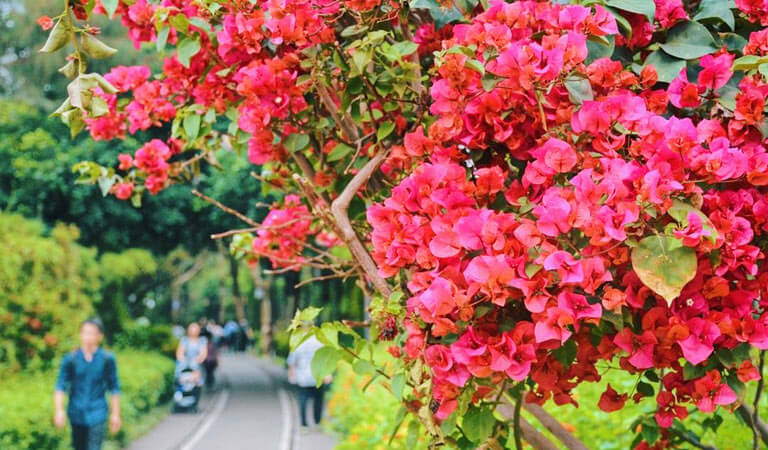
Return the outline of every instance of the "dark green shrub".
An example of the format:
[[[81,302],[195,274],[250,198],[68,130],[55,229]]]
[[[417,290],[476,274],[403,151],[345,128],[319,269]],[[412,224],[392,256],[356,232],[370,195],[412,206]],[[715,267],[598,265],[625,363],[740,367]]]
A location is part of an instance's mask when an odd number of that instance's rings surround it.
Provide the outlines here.
[[[121,333],[116,336],[115,341],[116,348],[150,351],[159,351],[171,358],[175,358],[175,352],[177,341],[172,332],[171,326],[167,325],[151,325],[136,322],[125,327]]]

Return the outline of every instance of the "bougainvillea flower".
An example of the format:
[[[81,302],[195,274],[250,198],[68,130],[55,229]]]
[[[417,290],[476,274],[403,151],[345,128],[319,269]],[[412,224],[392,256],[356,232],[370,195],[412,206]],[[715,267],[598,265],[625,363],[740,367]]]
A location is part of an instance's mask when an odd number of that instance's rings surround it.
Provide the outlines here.
[[[628,397],[628,394],[619,394],[608,384],[605,391],[602,393],[598,403],[598,407],[605,412],[613,412],[622,409]]]

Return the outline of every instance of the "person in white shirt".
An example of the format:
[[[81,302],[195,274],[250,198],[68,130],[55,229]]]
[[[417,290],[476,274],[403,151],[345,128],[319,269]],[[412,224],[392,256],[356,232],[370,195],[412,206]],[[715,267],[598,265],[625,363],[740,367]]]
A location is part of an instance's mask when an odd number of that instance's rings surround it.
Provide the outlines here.
[[[322,418],[324,395],[327,386],[331,381],[331,375],[325,378],[322,385],[319,388],[311,372],[311,362],[315,354],[323,345],[316,337],[311,336],[296,348],[289,356],[287,360],[289,382],[297,386],[301,423],[302,427],[307,427],[306,413],[308,400],[312,398],[313,404],[313,415],[314,421],[313,425],[319,424]]]

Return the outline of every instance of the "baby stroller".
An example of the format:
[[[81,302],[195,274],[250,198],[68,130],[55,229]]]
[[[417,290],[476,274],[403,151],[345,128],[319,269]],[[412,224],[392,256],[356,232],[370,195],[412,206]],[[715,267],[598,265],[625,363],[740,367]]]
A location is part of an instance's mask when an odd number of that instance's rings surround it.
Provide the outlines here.
[[[182,365],[177,372],[176,381],[176,389],[173,400],[172,412],[197,412],[198,408],[198,404],[200,396],[201,374],[200,370],[188,365]]]

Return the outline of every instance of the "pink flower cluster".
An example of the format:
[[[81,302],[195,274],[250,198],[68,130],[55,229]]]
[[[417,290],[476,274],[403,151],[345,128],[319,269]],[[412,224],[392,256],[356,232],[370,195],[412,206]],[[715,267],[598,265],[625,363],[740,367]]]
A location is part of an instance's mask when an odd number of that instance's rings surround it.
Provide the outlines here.
[[[258,255],[266,257],[272,262],[273,267],[290,268],[298,271],[305,259],[302,255],[311,227],[311,218],[308,208],[302,204],[300,198],[296,195],[289,195],[285,197],[283,206],[271,209],[259,228],[252,244],[253,251]]]
[[[406,270],[409,293],[404,358],[422,359],[431,367],[439,419],[451,414],[462,389],[483,390],[473,379],[520,380],[528,377],[537,384],[528,400],[576,403],[570,392],[579,382],[600,380],[595,363],[608,364],[618,356],[620,368],[632,373],[662,367],[666,373],[657,395],[659,425],[666,427],[687,415],[684,403],[692,403],[706,413],[738,399],[725,378],[752,379],[741,367],[751,364],[747,358],[735,366],[717,365],[701,377],[685,380],[682,365],[706,365],[717,352],[735,352],[747,345],[768,349],[768,317],[763,282],[768,279],[768,265],[760,245],[768,232],[768,194],[765,189],[768,156],[760,129],[768,85],[758,75],[742,79],[733,115],[714,112],[702,105],[720,97],[732,75],[733,55],[723,51],[702,57],[697,81],[688,81],[685,70],[665,90],[655,88],[657,77],[651,66],[638,75],[623,69],[620,62],[600,59],[586,66],[586,36],[616,34],[616,22],[600,7],[565,6],[534,2],[494,3],[468,25],[457,25],[443,47],[463,45],[500,81],[491,89],[484,87],[466,52],[446,53],[431,89],[435,119],[426,137],[421,131],[405,137],[410,157],[431,156],[393,190],[390,198],[368,210],[374,258],[385,278]],[[698,267],[694,280],[669,304],[640,281],[629,260],[633,243],[664,228],[697,253]],[[657,2],[657,19],[665,27],[686,16],[680,2]],[[566,82],[571,78],[586,80],[594,98],[574,102]],[[599,405],[607,410],[620,409],[627,397],[610,388]],[[670,215],[669,208],[682,203],[694,208],[680,224]],[[470,149],[479,165],[469,164],[459,145]],[[762,51],[760,34],[747,47]],[[563,361],[567,348],[575,349],[571,361]]]

